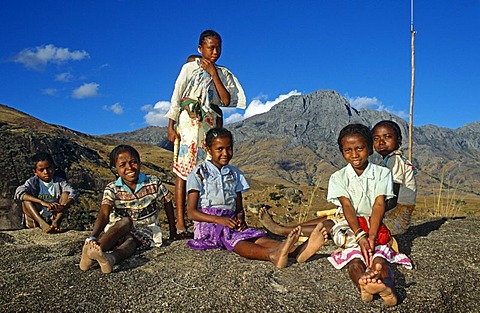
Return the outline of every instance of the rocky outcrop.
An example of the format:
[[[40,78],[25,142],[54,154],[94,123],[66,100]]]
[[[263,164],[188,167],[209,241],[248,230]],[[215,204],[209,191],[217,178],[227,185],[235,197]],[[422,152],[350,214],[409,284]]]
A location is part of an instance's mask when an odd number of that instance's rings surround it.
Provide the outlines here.
[[[385,308],[379,298],[368,304],[363,303],[346,270],[335,270],[329,263],[326,258],[334,248],[330,245],[323,247],[313,259],[303,264],[292,263],[286,269],[278,269],[268,262],[245,259],[225,250],[195,251],[187,248],[184,241],[177,241],[168,246],[153,249],[136,255],[116,266],[111,274],[103,275],[97,266],[83,273],[78,266],[83,241],[89,232],[69,231],[63,234],[47,235],[36,229],[0,232],[0,311],[7,312],[249,312],[477,312],[480,305],[480,276],[478,252],[480,248],[480,220],[476,218],[417,220],[406,234],[398,237],[400,249],[410,256],[414,264],[413,270],[395,267],[396,286],[400,302],[395,308]]]

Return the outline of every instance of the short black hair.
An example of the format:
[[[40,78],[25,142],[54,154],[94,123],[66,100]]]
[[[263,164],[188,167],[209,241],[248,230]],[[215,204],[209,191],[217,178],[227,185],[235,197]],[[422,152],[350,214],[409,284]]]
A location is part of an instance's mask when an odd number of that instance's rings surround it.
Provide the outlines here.
[[[130,152],[140,163],[140,157],[139,153],[136,149],[129,145],[118,145],[118,146],[114,148],[110,154],[110,167],[111,169],[115,169],[116,165],[116,161],[118,157],[119,154],[125,151],[126,151]]]
[[[391,128],[392,128],[396,135],[397,143],[396,145],[396,149],[399,149],[402,144],[402,135],[401,130],[398,124],[395,122],[391,120],[383,120],[375,124],[375,125],[372,129],[372,134],[373,134],[376,128],[380,126],[387,126]]]
[[[55,168],[56,166],[52,156],[48,153],[46,152],[39,152],[37,153],[31,157],[31,160],[33,164],[33,169],[36,170],[37,163],[43,161],[48,161],[50,166]]]
[[[343,138],[347,136],[355,135],[359,135],[363,137],[364,138],[366,143],[369,150],[369,155],[373,155],[373,141],[372,134],[369,128],[362,124],[357,124],[359,123],[355,124],[350,124],[346,126],[340,131],[337,143],[341,152],[343,152],[342,141]]]
[[[213,30],[206,30],[202,32],[199,39],[199,46],[201,46],[204,42],[207,37],[213,37],[217,38],[220,42],[220,43],[222,42],[222,38],[221,38],[220,34]]]
[[[225,128],[213,128],[209,130],[206,135],[206,145],[207,147],[211,147],[214,138],[225,137],[227,137],[231,139],[231,141],[233,146],[233,136],[231,132]]]

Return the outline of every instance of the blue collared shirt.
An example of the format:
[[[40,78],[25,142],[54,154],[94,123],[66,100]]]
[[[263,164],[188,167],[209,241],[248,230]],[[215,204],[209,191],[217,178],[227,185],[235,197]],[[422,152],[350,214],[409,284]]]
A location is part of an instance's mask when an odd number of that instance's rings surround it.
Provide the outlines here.
[[[201,164],[196,166],[188,176],[187,179],[187,192],[191,190],[195,190],[200,192],[199,201],[197,206],[203,208],[217,208],[231,210],[235,211],[236,205],[237,192],[246,192],[250,187],[243,173],[233,166],[227,165],[219,169],[209,161],[206,161]]]

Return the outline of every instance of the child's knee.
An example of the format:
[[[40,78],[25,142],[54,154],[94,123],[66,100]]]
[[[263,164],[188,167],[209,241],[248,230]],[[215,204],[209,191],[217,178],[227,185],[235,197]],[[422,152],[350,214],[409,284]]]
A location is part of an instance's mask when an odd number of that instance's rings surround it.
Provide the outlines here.
[[[128,217],[122,217],[120,221],[117,222],[119,227],[123,229],[130,229],[133,225],[133,224],[132,220]]]
[[[364,272],[366,268],[366,266],[363,261],[359,260],[361,259],[355,258],[357,259],[354,259],[348,263],[348,268],[349,272],[355,272],[359,271]]]

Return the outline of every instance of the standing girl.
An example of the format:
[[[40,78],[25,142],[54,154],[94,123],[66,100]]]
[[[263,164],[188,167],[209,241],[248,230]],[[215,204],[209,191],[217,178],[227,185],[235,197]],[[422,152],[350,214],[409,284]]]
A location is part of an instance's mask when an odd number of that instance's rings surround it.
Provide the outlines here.
[[[206,135],[206,147],[211,159],[197,165],[188,176],[187,183],[188,198],[187,209],[188,217],[194,220],[194,239],[187,242],[188,246],[196,250],[215,249],[227,249],[249,259],[264,260],[272,262],[278,268],[286,267],[289,255],[296,256],[298,262],[304,262],[317,252],[324,243],[327,237],[327,233],[322,223],[318,224],[308,240],[297,248],[295,245],[301,233],[301,227],[297,227],[290,232],[284,242],[277,241],[266,237],[264,233],[253,228],[248,228],[245,221],[242,199],[242,192],[248,190],[249,186],[242,172],[229,164],[233,154],[233,138],[231,133],[223,128],[215,128],[208,131]]]
[[[360,291],[361,299],[366,302],[372,301],[375,294],[379,294],[387,306],[396,305],[397,301],[393,273],[389,263],[399,263],[411,268],[411,262],[405,255],[395,253],[388,244],[390,237],[389,231],[382,223],[385,207],[385,200],[393,197],[392,179],[390,169],[369,163],[368,158],[373,152],[371,131],[366,126],[359,124],[352,124],[343,128],[339,134],[338,143],[340,150],[348,165],[336,172],[330,177],[328,189],[327,200],[337,205],[344,216],[355,236],[356,245],[333,254],[327,259],[338,269],[347,266],[351,280],[356,284]]]
[[[412,213],[415,207],[416,195],[416,183],[415,179],[416,169],[411,162],[404,157],[401,150],[399,150],[402,143],[402,137],[400,128],[396,122],[385,120],[376,124],[372,129],[373,137],[373,144],[375,151],[383,156],[384,165],[390,169],[393,175],[393,188],[395,196],[387,201],[385,216],[383,222],[393,235],[401,234],[405,233],[409,226]]]
[[[159,226],[159,211],[161,207],[165,208],[170,230],[170,239],[175,239],[176,234],[173,207],[171,200],[172,195],[164,186],[158,177],[151,175],[146,175],[140,171],[141,163],[138,151],[129,145],[120,145],[113,149],[110,155],[110,166],[119,178],[108,184],[104,191],[101,209],[91,234],[86,240],[82,252],[80,264],[80,269],[86,272],[97,260],[103,273],[111,273],[115,264],[133,255],[137,249],[145,249],[155,246],[161,245],[161,230]],[[104,234],[97,240],[102,232]]]
[[[186,187],[185,183],[187,176],[195,166],[206,158],[205,147],[205,133],[210,129],[216,126],[218,117],[222,114],[219,106],[246,108],[246,99],[242,88],[236,77],[226,68],[215,64],[220,57],[222,50],[222,40],[219,34],[212,30],[206,30],[200,35],[198,51],[203,56],[193,62],[188,62],[183,66],[177,79],[171,101],[171,107],[165,116],[169,118],[168,131],[168,138],[177,148],[174,152],[173,172],[177,175],[175,186],[175,198],[177,214],[177,221],[176,225],[178,233],[184,233],[186,229],[184,218],[185,210]]]

